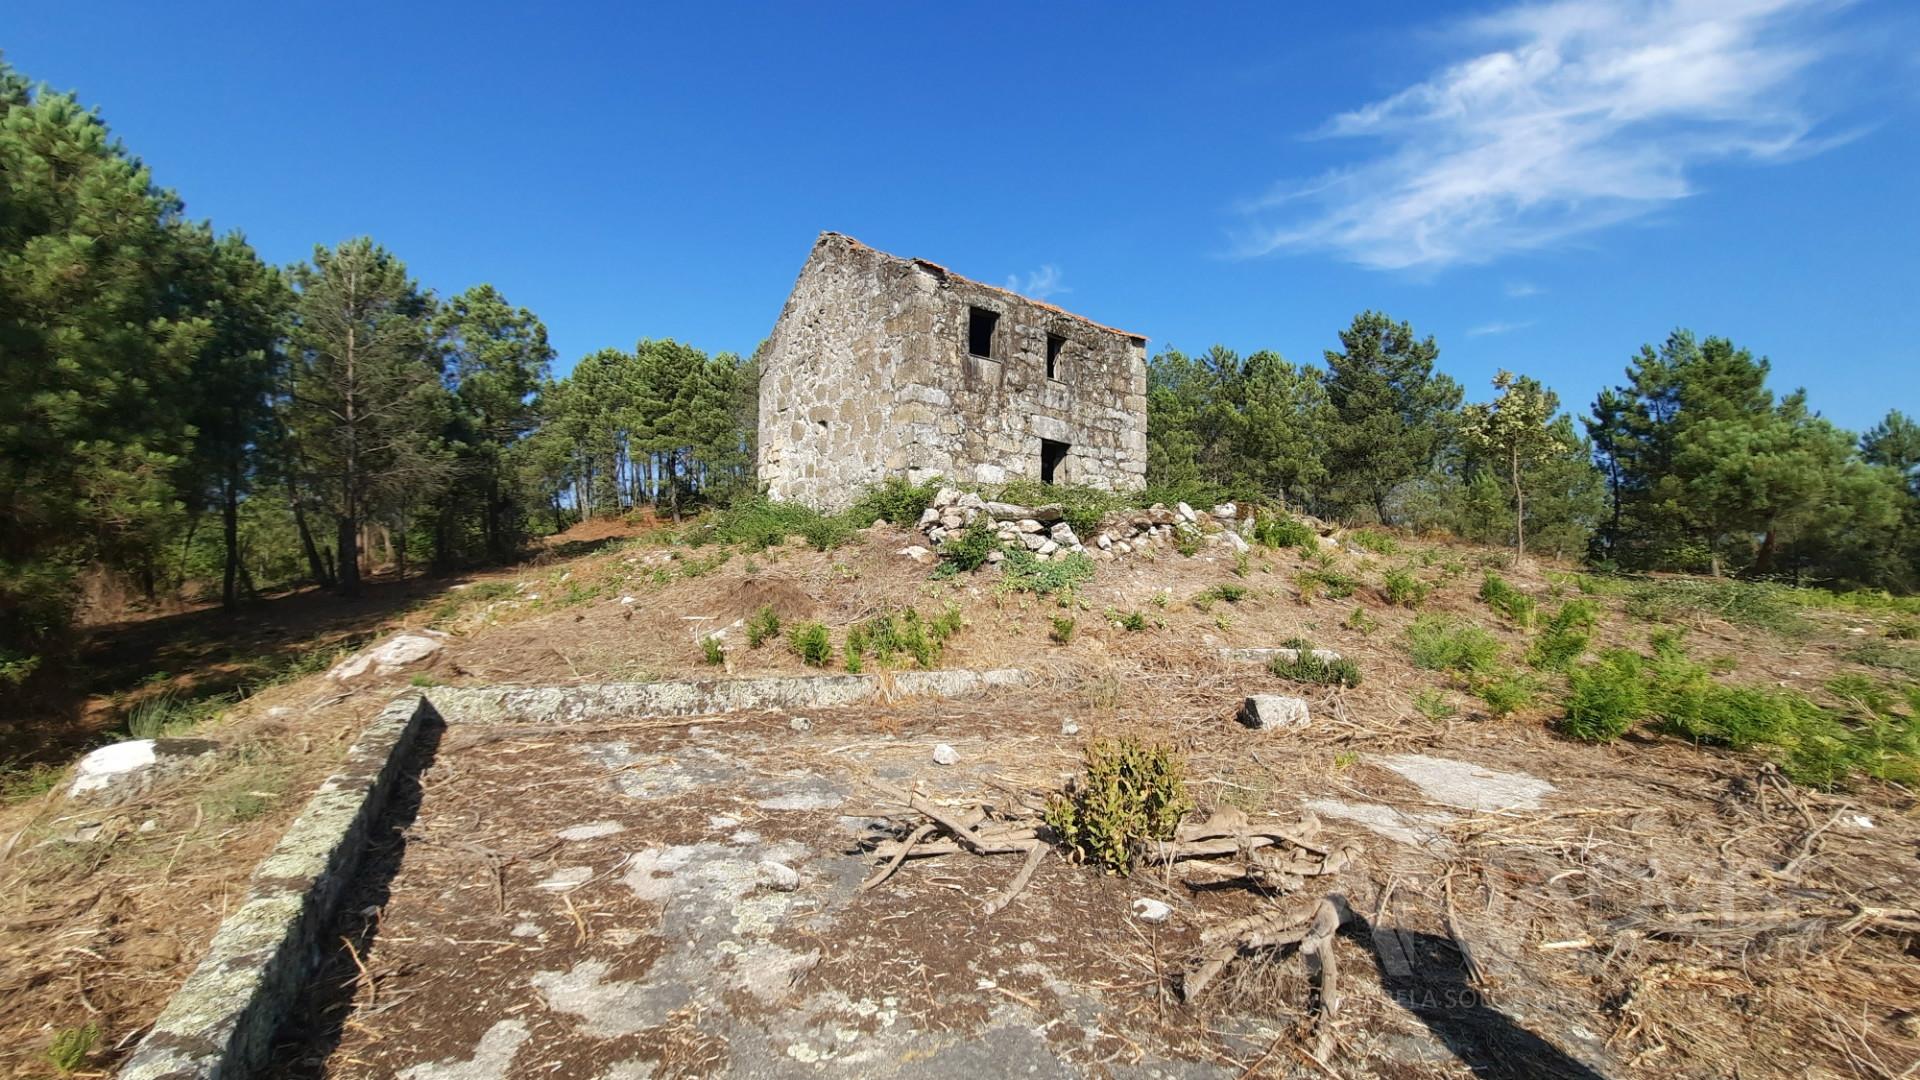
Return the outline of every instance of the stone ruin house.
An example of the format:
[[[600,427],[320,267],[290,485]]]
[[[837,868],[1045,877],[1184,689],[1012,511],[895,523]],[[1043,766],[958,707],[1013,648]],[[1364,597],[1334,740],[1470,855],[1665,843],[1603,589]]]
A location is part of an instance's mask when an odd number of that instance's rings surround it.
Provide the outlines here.
[[[819,237],[761,354],[757,465],[760,482],[772,498],[841,510],[868,486],[895,475],[917,483],[935,475],[963,482],[996,483],[1018,478],[1126,491],[1144,487],[1146,466],[1146,338],[1108,327],[1038,301],[959,276],[932,262],[891,256],[830,231]]]

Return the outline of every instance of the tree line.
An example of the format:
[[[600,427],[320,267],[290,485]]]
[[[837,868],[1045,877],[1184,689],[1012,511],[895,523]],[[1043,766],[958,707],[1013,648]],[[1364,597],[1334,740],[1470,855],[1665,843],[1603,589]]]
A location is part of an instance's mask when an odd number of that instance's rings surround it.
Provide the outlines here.
[[[648,505],[669,514],[756,493],[752,473],[758,378],[753,360],[661,339],[591,353],[559,380],[543,322],[484,283],[445,298],[415,280],[399,257],[366,237],[323,248],[291,268],[267,265],[242,236],[188,219],[181,203],[73,96],[35,88],[0,59],[0,685],[19,683],[62,646],[87,575],[109,575],[152,597],[196,582],[230,605],[269,587],[307,580],[352,596],[370,566],[447,568],[514,557],[531,534]],[[1438,344],[1377,311],[1359,314],[1316,368],[1269,353],[1163,351],[1149,362],[1149,482],[1165,493],[1253,493],[1332,519],[1377,521],[1637,569],[1695,570],[1906,590],[1920,584],[1920,428],[1898,411],[1858,438],[1816,415],[1800,391],[1778,396],[1767,386],[1768,363],[1726,340],[1678,332],[1633,357],[1624,379],[1575,418],[1535,379],[1502,372],[1492,401],[1468,405],[1462,386],[1437,369]]]
[[[1587,415],[1575,418],[1536,379],[1501,371],[1491,403],[1467,405],[1460,385],[1437,369],[1437,342],[1377,311],[1357,315],[1319,367],[1297,366],[1265,350],[1245,357],[1218,346],[1199,356],[1166,350],[1149,361],[1149,479],[1155,486],[1269,493],[1323,518],[1379,522],[1577,557],[1619,569],[1731,573],[1826,585],[1910,591],[1920,584],[1920,426],[1898,410],[1859,436],[1817,415],[1800,389],[1780,396],[1767,386],[1770,363],[1728,340],[1678,331],[1632,356],[1623,384],[1600,391]]]
[[[483,283],[445,299],[421,285],[394,254],[366,237],[323,248],[292,268],[268,266],[242,236],[187,219],[182,203],[73,96],[40,89],[0,62],[0,556],[0,687],[22,681],[61,645],[87,571],[127,580],[150,597],[188,582],[213,583],[228,606],[259,589],[305,579],[353,596],[370,564],[454,566],[516,555],[533,527],[562,528],[578,513],[620,512],[646,501],[676,510],[685,500],[741,484],[750,462],[749,365],[663,340],[593,354],[568,379],[552,379],[553,352],[540,319]]]

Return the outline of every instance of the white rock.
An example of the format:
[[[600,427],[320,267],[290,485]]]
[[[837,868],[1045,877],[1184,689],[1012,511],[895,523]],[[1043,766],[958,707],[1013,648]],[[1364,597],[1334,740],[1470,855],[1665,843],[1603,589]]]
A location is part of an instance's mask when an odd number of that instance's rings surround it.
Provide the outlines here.
[[[932,753],[932,760],[937,764],[945,766],[956,764],[960,757],[952,746],[944,743],[936,745]]]
[[[1132,909],[1135,916],[1143,921],[1155,923],[1167,921],[1173,912],[1170,906],[1159,900],[1143,897],[1132,900]]]
[[[800,875],[797,870],[775,860],[769,859],[760,861],[757,868],[758,879],[764,884],[778,891],[790,892],[796,890],[800,884]]]
[[[919,545],[910,545],[901,549],[896,553],[919,564],[927,565],[938,561],[938,557],[927,548]]]
[[[1038,551],[1042,546],[1052,542],[1042,533],[1024,533],[1022,537],[1022,543],[1029,551]]]
[[[129,740],[104,746],[89,753],[77,763],[74,779],[68,789],[67,796],[112,802],[135,794],[160,777],[178,771],[218,747],[210,740],[166,738]]]
[[[1000,549],[996,548],[989,551],[985,557],[985,561],[990,564],[996,564],[1002,561],[1004,557],[1004,551]]]
[[[1553,784],[1524,773],[1497,770],[1469,762],[1417,754],[1402,754],[1375,759],[1377,763],[1399,774],[1419,788],[1428,801],[1480,812],[1539,809],[1543,797],[1557,791]]]
[[[1064,521],[1054,525],[1049,533],[1050,538],[1063,546],[1071,546],[1078,542],[1076,535],[1070,526]]]
[[[918,522],[918,528],[924,529],[939,522],[941,515],[939,509],[928,507],[922,514]]]
[[[1047,556],[1059,549],[1061,545],[1057,542],[1051,539],[1046,539],[1035,550],[1038,555],[1043,556]]]
[[[619,604],[623,606],[631,606],[637,602],[633,596],[629,595],[625,595],[619,598]]]
[[[1232,501],[1214,506],[1211,513],[1216,518],[1224,521],[1236,518],[1238,513],[1237,505]]]
[[[1111,536],[1104,532],[1099,534],[1096,540],[1098,547],[1102,550],[1107,550],[1111,548],[1114,542]]]
[[[1182,501],[1175,504],[1175,511],[1183,521],[1192,522],[1197,519],[1197,515],[1189,504]]]
[[[1034,534],[1045,532],[1045,526],[1037,520],[1030,518],[1025,518],[1016,522],[1015,527],[1018,532]]]
[[[1249,552],[1250,546],[1247,541],[1234,531],[1226,530],[1221,534],[1229,545],[1238,553],[1243,554]]]
[[[965,492],[957,501],[957,505],[964,509],[976,511],[983,511],[987,509],[987,504],[978,494],[971,492]]]
[[[1014,521],[1031,518],[1032,512],[1029,508],[1013,504],[1001,502],[986,502],[985,506],[986,511],[994,518],[1001,521]]]
[[[789,719],[789,726],[791,730],[798,732],[805,732],[810,731],[812,727],[811,722],[808,718],[796,716]]]
[[[1071,736],[1076,735],[1080,732],[1080,727],[1076,721],[1068,720],[1063,722],[1060,729],[1060,733],[1064,736]]]
[[[1112,550],[1123,555],[1132,553],[1133,545],[1125,541],[1119,541],[1114,544]]]
[[[625,831],[625,826],[615,821],[598,821],[574,826],[560,830],[555,834],[558,839],[565,841],[578,841],[596,839],[618,834]]]
[[[346,682],[371,674],[377,677],[389,675],[420,665],[445,647],[444,632],[431,630],[398,634],[383,642],[356,653],[330,671],[327,676],[335,681]],[[529,599],[537,599],[537,594],[529,594]]]
[[[936,492],[931,507],[937,510],[942,510],[959,502],[962,493],[957,489],[949,487],[942,487]]]
[[[1298,730],[1307,727],[1310,722],[1308,703],[1303,699],[1293,696],[1268,694],[1247,696],[1239,714],[1240,722],[1258,730]]]

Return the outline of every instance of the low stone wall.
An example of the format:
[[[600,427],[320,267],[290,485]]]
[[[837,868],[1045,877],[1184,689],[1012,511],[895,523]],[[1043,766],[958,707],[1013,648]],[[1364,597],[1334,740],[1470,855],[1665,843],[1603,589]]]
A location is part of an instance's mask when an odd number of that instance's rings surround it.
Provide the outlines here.
[[[572,687],[500,688],[435,688],[434,704],[454,724],[502,723],[569,724],[614,718],[699,716],[771,709],[816,709],[923,696],[950,697],[1027,684],[1028,673],[1018,669],[906,671],[867,675],[767,677],[679,682],[597,684]]]
[[[951,697],[1028,684],[1029,674],[1018,669],[910,671],[867,675],[808,676],[530,688],[435,688],[431,699],[414,694],[389,704],[350,748],[340,768],[325,781],[273,851],[258,865],[243,905],[222,921],[205,955],[118,1073],[121,1080],[240,1080],[259,1072],[279,1027],[323,957],[321,937],[332,922],[338,902],[360,866],[372,828],[382,813],[423,726],[438,723],[478,724],[516,722],[563,725],[616,717],[698,716],[771,709],[813,709],[916,697]]]
[[[270,1051],[275,1032],[321,957],[320,937],[332,921],[337,903],[359,866],[371,829],[383,809],[422,726],[440,719],[425,697],[411,696],[391,703],[350,748],[340,768],[324,782],[274,850],[257,866],[245,902],[223,920],[200,963],[172,999],[118,1074],[125,1080],[178,1080],[246,1077],[258,1070]]]

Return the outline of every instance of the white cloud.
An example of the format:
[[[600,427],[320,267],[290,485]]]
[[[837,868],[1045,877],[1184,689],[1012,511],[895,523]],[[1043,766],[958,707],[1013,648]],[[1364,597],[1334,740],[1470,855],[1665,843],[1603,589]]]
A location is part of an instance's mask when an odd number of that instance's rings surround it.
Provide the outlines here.
[[[1481,52],[1389,97],[1330,119],[1320,136],[1371,140],[1378,153],[1305,184],[1283,187],[1248,208],[1258,226],[1246,252],[1329,251],[1363,266],[1391,269],[1484,262],[1638,217],[1696,191],[1688,176],[1700,165],[1727,160],[1780,161],[1820,151],[1838,140],[1815,137],[1815,119],[1800,102],[1813,66],[1835,47],[1814,25],[1838,0],[1563,0],[1512,7],[1462,27]]]
[[[1061,283],[1062,275],[1060,269],[1052,264],[1046,264],[1026,275],[1024,281],[1019,273],[1009,277],[1004,287],[1010,291],[1036,299],[1044,300],[1051,296],[1072,291]]]
[[[1466,332],[1467,336],[1472,337],[1500,335],[1534,326],[1534,321],[1511,322],[1495,321],[1469,328]]]
[[[1505,288],[1505,294],[1511,298],[1525,298],[1543,294],[1545,289],[1531,282],[1517,281],[1508,283]]]

